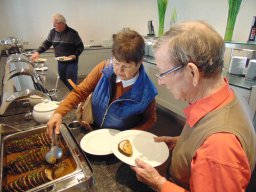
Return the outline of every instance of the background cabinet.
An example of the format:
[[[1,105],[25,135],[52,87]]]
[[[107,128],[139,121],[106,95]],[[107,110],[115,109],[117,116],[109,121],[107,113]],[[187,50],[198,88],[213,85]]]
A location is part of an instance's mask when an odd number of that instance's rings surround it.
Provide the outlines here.
[[[111,48],[88,48],[83,51],[79,58],[78,71],[78,77],[81,78],[85,77],[99,62],[105,59],[108,59],[112,55],[111,50]],[[57,63],[53,50],[49,50],[40,56],[47,59],[46,64],[57,76],[58,74]]]
[[[112,54],[111,49],[112,48],[105,48],[103,49],[88,49],[84,50],[84,51],[80,56],[79,60],[78,73],[78,77],[84,77],[99,63],[103,60],[110,58]]]
[[[244,43],[226,42],[225,45],[226,49],[225,56],[225,63],[224,74],[228,79],[231,86],[235,91],[238,94],[249,104],[250,109],[252,113],[252,117],[254,121],[254,126],[256,130],[256,80],[250,79],[248,79],[242,76],[233,75],[228,73],[228,71],[232,55],[233,56],[244,56],[248,58],[249,59],[255,59],[256,57],[256,44],[254,43]]]
[[[57,59],[56,61],[55,56],[53,50],[48,50],[50,51],[45,52],[40,55],[40,57],[47,59],[45,63],[48,68],[55,74],[58,75],[57,63]]]
[[[158,95],[156,96],[156,100],[157,104],[166,109],[177,114],[181,117],[185,117],[184,116],[183,110],[187,104],[186,102],[182,102],[174,98],[170,91],[164,86],[159,86],[156,78],[155,75],[158,72],[155,64],[154,64],[144,61],[143,63],[145,70],[153,83],[156,87],[158,91]]]

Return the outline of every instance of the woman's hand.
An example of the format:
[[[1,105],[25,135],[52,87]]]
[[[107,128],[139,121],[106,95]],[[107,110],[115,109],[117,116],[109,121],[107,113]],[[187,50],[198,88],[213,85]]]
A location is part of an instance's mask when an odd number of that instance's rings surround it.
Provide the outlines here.
[[[58,134],[60,133],[60,126],[62,122],[62,116],[58,113],[54,113],[53,115],[47,123],[47,135],[48,133],[49,137],[52,137],[54,129],[55,129],[55,133]]]
[[[161,191],[162,184],[166,181],[166,178],[162,177],[155,168],[154,168],[148,164],[141,160],[137,158],[135,160],[137,166],[133,167],[130,168],[135,171],[138,181],[140,181],[150,186],[153,190],[157,191]]]
[[[176,144],[179,137],[179,136],[174,137],[166,136],[161,136],[159,137],[154,137],[154,140],[157,142],[165,142],[167,145],[169,149],[169,150],[173,150],[173,149]]]

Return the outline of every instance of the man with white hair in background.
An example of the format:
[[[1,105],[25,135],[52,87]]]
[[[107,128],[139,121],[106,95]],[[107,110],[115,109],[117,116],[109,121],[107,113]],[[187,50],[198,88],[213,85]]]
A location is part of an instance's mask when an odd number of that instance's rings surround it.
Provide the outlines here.
[[[50,30],[50,32],[47,38],[37,50],[30,58],[34,61],[38,59],[39,55],[47,50],[52,46],[53,46],[56,57],[63,57],[66,58],[62,60],[58,60],[58,70],[59,76],[63,83],[72,91],[72,86],[68,83],[67,79],[73,80],[73,82],[77,83],[78,65],[78,58],[84,49],[83,43],[77,31],[71,28],[66,24],[66,20],[64,16],[60,14],[55,14],[53,17],[53,24],[54,28]]]

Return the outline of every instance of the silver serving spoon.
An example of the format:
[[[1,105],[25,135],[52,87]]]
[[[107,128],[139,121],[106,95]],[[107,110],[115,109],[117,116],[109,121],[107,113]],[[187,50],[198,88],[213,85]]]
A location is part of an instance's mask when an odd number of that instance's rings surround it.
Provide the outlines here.
[[[49,152],[47,152],[45,158],[48,163],[52,164],[56,163],[57,159],[60,159],[61,158],[63,153],[62,149],[58,146],[59,135],[55,134],[55,130],[51,139],[51,148]]]

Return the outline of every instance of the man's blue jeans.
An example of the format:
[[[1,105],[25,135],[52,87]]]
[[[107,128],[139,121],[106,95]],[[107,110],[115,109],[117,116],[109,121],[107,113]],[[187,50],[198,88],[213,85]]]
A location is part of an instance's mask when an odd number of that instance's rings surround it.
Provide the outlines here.
[[[70,90],[74,89],[72,87],[67,80],[67,79],[71,79],[76,85],[77,83],[78,67],[78,63],[76,62],[72,63],[74,62],[66,62],[68,63],[61,62],[63,63],[58,62],[58,71],[60,79],[69,89]]]

